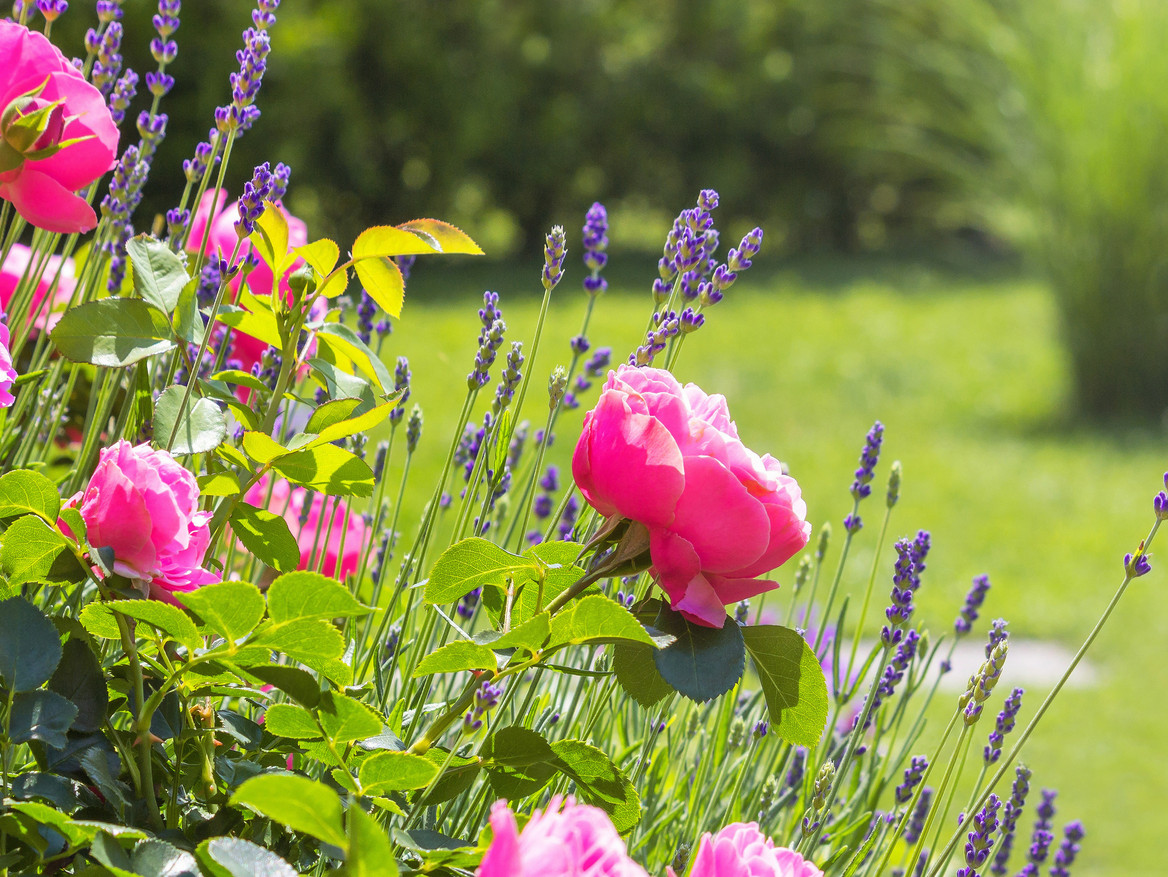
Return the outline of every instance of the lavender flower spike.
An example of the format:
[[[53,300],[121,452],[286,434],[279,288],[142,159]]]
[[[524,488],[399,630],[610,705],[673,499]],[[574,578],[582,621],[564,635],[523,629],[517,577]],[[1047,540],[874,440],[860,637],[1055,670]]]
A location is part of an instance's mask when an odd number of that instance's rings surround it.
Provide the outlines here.
[[[988,575],[982,574],[973,579],[971,588],[966,597],[965,602],[955,623],[955,630],[958,637],[968,634],[972,629],[972,623],[978,619],[978,611],[983,604],[991,585]]]
[[[583,229],[583,263],[590,273],[583,281],[584,290],[592,296],[602,292],[607,288],[607,280],[600,276],[600,272],[607,263],[607,240],[608,220],[605,206],[596,201],[587,212]]]
[[[1055,860],[1050,872],[1051,877],[1069,877],[1069,867],[1074,861],[1081,848],[1078,842],[1085,836],[1085,831],[1081,822],[1076,820],[1068,824],[1064,830],[1064,839],[1055,856]]]
[[[567,251],[564,231],[562,226],[554,226],[546,238],[544,254],[545,264],[542,274],[542,282],[545,289],[549,291],[558,284],[563,275],[563,266]]]
[[[978,869],[987,861],[994,842],[994,836],[998,826],[997,814],[1002,802],[997,796],[991,794],[985,807],[973,819],[974,830],[968,833],[968,840],[965,846],[966,867],[959,869],[956,873],[957,877],[978,877],[979,873]]]
[[[870,495],[871,491],[870,483],[874,477],[874,471],[877,464],[883,439],[884,424],[877,420],[867,434],[864,447],[860,457],[860,467],[854,472],[855,480],[851,488],[851,493],[854,499],[858,501]]]
[[[248,236],[254,229],[256,222],[264,210],[264,201],[269,198],[272,182],[272,176],[269,163],[265,162],[254,169],[253,178],[244,185],[243,193],[239,201],[239,218],[234,226],[238,237],[242,239]]]
[[[990,871],[998,877],[1002,877],[1008,873],[1007,867],[1017,824],[1022,812],[1029,789],[1030,770],[1023,764],[1015,767],[1015,780],[1013,784],[1011,797],[1004,806],[1001,830],[1002,837]]]
[[[1021,708],[1024,689],[1015,687],[1005,700],[1002,711],[998,714],[994,730],[990,733],[988,742],[984,749],[984,762],[987,767],[995,763],[1000,758],[1005,737],[1015,726],[1017,716]]]

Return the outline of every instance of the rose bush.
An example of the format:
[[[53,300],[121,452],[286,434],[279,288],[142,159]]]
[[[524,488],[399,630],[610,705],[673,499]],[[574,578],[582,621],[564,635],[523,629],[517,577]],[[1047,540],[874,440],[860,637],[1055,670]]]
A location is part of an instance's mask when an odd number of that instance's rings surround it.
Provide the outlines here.
[[[180,601],[174,596],[219,580],[219,576],[202,567],[202,560],[210,541],[209,524],[211,513],[197,510],[200,494],[195,477],[167,452],[122,440],[100,452],[98,463],[86,488],[69,499],[64,506],[79,509],[91,547],[112,550],[112,571],[128,578],[152,597],[173,603]]]
[[[725,619],[724,606],[778,587],[776,582],[761,577],[793,556],[807,544],[811,529],[798,485],[771,455],[758,456],[741,442],[722,395],[708,395],[692,383],[684,387],[666,370],[622,366],[610,374],[595,408],[587,414],[573,458],[573,475],[587,501],[605,517],[620,515],[648,527],[653,572],[675,609],[697,624],[721,628]]]
[[[793,850],[775,846],[772,840],[761,833],[758,824],[753,822],[728,824],[715,835],[707,832],[700,840],[689,877],[822,877],[822,871]]]
[[[503,800],[493,804],[490,817],[493,839],[476,873],[480,877],[647,877],[647,873],[628,856],[626,846],[606,813],[597,807],[579,804],[571,797],[564,799],[554,795],[543,812],[536,811],[520,833],[515,816]]]
[[[114,166],[119,135],[104,98],[44,35],[9,21],[0,21],[0,105],[0,198],[8,200],[25,220],[40,228],[61,234],[92,230],[98,224],[95,211],[85,198],[75,195]]]

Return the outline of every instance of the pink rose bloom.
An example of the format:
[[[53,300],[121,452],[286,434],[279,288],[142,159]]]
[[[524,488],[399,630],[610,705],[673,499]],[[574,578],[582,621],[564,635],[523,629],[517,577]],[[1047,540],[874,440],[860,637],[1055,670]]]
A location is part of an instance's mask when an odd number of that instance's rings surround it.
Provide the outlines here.
[[[99,461],[86,489],[67,500],[66,507],[78,508],[87,530],[87,540],[94,549],[109,548],[114,552],[112,571],[130,579],[153,598],[178,604],[177,595],[220,580],[219,576],[200,566],[210,541],[209,522],[213,513],[197,510],[200,494],[194,475],[178,464],[168,452],[122,440],[100,451]]]
[[[205,255],[229,259],[239,239],[234,226],[239,217],[237,201],[227,204],[227,191],[211,189],[205,192],[192,218],[187,247],[192,252],[196,252],[202,242]],[[239,360],[244,371],[250,371],[268,347],[267,343],[237,330],[232,330],[232,358]],[[246,277],[248,288],[256,295],[269,294],[272,290],[273,273],[270,267],[260,262]],[[290,247],[302,246],[308,242],[307,229],[305,222],[284,211],[288,223]],[[293,295],[287,279],[303,262],[298,259],[281,278],[279,288],[288,301]],[[245,239],[240,246],[239,259],[251,253],[251,244]],[[242,279],[238,276],[231,281],[231,290],[238,292]],[[211,212],[213,202],[218,213],[212,219]]]
[[[46,267],[32,295],[29,305],[29,313],[33,315],[33,327],[38,330],[51,330],[59,319],[72,297],[76,284],[74,261],[54,255],[49,257]],[[27,246],[18,243],[13,245],[6,259],[0,267],[0,306],[7,310],[15,292],[32,259],[32,252]],[[46,303],[55,278],[58,285]],[[9,314],[10,321],[14,315]]]
[[[649,528],[652,571],[675,609],[697,624],[721,628],[726,618],[724,606],[778,587],[776,582],[761,577],[804,549],[811,531],[798,483],[783,473],[781,463],[769,455],[759,456],[741,442],[722,395],[708,395],[692,383],[684,387],[666,370],[621,365],[608,379],[595,408],[586,415],[573,460],[573,475],[585,499],[604,516],[621,515]]]
[[[795,851],[775,846],[772,840],[760,832],[757,823],[732,823],[715,834],[705,833],[700,841],[689,877],[822,877],[822,871]]]
[[[626,846],[604,811],[592,806],[577,804],[571,796],[566,799],[554,796],[544,811],[535,813],[520,833],[514,815],[504,800],[493,804],[490,819],[493,836],[491,843],[476,873],[480,877],[647,877],[647,873],[628,856]]]
[[[314,492],[302,527],[300,520],[305,511],[305,499],[309,492],[304,487],[294,487],[283,479],[278,479],[271,488],[271,498],[266,503],[267,509],[283,517],[300,548],[300,570],[320,570],[326,575],[341,579],[356,572],[368,540],[368,528],[361,514],[350,513],[345,501]],[[271,479],[266,475],[245,494],[244,500],[253,506],[264,508]],[[324,565],[320,566],[320,553],[324,552]]]
[[[18,377],[13,365],[8,347],[10,339],[8,327],[4,323],[0,323],[0,408],[9,408],[15,400],[10,390]]]
[[[11,202],[19,214],[32,225],[52,232],[69,233],[89,231],[97,225],[96,213],[87,200],[75,194],[111,169],[115,163],[119,134],[102,96],[44,35],[9,21],[0,21],[0,112],[9,123],[0,131],[0,197]],[[19,126],[16,121],[60,102],[49,114],[39,135]],[[86,138],[57,150],[57,144],[79,138]],[[42,87],[35,97],[24,96]]]

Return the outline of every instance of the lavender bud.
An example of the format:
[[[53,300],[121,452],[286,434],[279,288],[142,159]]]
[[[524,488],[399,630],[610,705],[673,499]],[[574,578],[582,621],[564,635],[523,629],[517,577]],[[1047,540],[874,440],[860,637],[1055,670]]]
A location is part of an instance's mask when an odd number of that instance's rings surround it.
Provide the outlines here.
[[[972,624],[978,617],[978,611],[984,602],[986,594],[990,588],[990,581],[987,575],[982,574],[973,579],[972,587],[965,598],[965,602],[955,623],[955,628],[958,638],[972,631]]]
[[[545,289],[549,291],[558,284],[563,275],[563,266],[566,255],[566,243],[564,231],[562,226],[554,226],[546,238],[544,254],[545,264],[542,274],[542,282]]]

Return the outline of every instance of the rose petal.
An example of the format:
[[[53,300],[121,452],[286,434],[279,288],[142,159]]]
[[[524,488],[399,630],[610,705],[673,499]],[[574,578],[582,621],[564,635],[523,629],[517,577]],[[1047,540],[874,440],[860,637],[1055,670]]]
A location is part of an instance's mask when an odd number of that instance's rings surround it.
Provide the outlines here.
[[[86,200],[72,193],[53,178],[36,170],[37,162],[24,164],[16,173],[15,178],[7,182],[0,182],[0,197],[10,201],[18,213],[28,222],[37,227],[51,232],[67,234],[90,231],[97,226],[97,219],[95,211]]]
[[[704,571],[722,573],[733,572],[757,561],[767,547],[770,528],[769,519],[760,502],[750,494],[722,462],[711,457],[685,457],[684,462],[684,490],[677,502],[675,517],[670,529],[687,539],[695,547]]]

